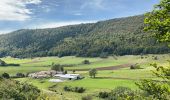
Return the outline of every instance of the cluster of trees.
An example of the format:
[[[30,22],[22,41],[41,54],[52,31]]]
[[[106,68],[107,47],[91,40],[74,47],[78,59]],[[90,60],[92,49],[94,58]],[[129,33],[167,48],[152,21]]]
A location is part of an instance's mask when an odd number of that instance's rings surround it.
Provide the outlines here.
[[[64,72],[64,67],[62,65],[58,64],[52,64],[51,69],[52,70],[59,71],[60,72]]]
[[[142,15],[124,18],[119,18],[111,20],[105,21],[100,22],[92,24],[84,24],[68,26],[58,28],[48,29],[40,29],[32,30],[28,29],[15,31],[10,34],[0,35],[0,57],[5,56],[22,57],[45,56],[58,56],[60,57],[69,55],[84,56],[89,56],[94,57],[99,56],[104,58],[111,54],[120,55],[133,54],[164,53],[170,52],[170,50],[165,43],[158,43],[156,39],[146,32],[143,31],[144,24],[143,22],[144,18],[143,14]]]
[[[0,78],[0,99],[5,100],[35,100],[41,96],[41,91],[36,87],[26,83],[21,83],[17,81],[13,80]]]
[[[51,69],[52,70],[54,70],[60,72],[64,72],[62,73],[67,74],[67,70],[64,70],[64,67],[68,67],[69,65],[68,66],[66,65],[54,64],[52,64]],[[75,70],[73,70],[73,73],[75,73]],[[70,66],[72,66],[71,64]]]

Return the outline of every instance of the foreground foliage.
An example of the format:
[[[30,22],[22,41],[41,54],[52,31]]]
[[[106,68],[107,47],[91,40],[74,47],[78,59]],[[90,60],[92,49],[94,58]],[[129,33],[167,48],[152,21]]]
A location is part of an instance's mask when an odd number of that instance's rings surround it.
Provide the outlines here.
[[[150,31],[153,33],[153,34],[159,41],[164,42],[170,42],[170,7],[170,0],[161,0],[160,4],[156,5],[154,10],[150,13],[147,14],[145,20],[146,25],[145,30]],[[169,66],[158,66],[156,63],[152,64],[151,65],[156,68],[156,72],[153,72],[156,76],[162,79],[163,80],[156,80],[158,81],[152,80],[144,80],[137,84],[139,87],[141,89],[147,93],[147,95],[149,95],[153,96],[154,99],[163,100],[169,100],[170,96],[170,60],[169,62]]]
[[[153,11],[147,14],[146,13],[145,23],[146,25],[145,30],[148,31],[152,32],[153,34],[159,41],[164,42],[170,42],[170,0],[161,0],[160,4],[156,5]]]
[[[36,100],[40,95],[41,91],[36,87],[26,83],[20,83],[17,81],[6,79],[2,79],[1,77],[0,82],[0,99],[5,100]]]
[[[169,100],[170,96],[170,65],[165,67],[159,66],[157,64],[153,64],[151,65],[155,67],[157,71],[155,72],[153,72],[156,76],[162,79],[163,80],[158,81],[160,80],[144,80],[139,83],[137,83],[137,84],[141,90],[145,91],[148,94],[146,95],[150,95],[154,97],[153,98],[161,100]]]

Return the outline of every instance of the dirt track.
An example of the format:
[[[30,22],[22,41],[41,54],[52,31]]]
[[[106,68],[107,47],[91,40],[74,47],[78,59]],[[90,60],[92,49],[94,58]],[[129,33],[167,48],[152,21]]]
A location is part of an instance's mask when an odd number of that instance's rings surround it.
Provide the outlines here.
[[[122,64],[124,65],[111,66],[105,67],[101,67],[95,69],[99,70],[118,70],[118,69],[130,67],[131,64]],[[76,69],[76,71],[86,71],[90,69],[88,69]]]

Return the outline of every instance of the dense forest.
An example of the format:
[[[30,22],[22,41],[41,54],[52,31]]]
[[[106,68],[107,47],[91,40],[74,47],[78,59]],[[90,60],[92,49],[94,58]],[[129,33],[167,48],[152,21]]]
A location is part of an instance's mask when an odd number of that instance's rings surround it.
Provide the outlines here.
[[[24,57],[47,56],[66,56],[70,55],[95,57],[100,56],[105,56],[113,54],[115,55],[144,54],[166,53],[170,52],[170,50],[167,45],[168,44],[159,43],[150,34],[143,31],[144,25],[144,15],[139,15],[135,16],[123,18],[118,18],[110,20],[87,24],[73,25],[56,28],[42,29],[24,29],[13,32],[8,34],[0,35],[0,57],[7,56],[20,57]]]

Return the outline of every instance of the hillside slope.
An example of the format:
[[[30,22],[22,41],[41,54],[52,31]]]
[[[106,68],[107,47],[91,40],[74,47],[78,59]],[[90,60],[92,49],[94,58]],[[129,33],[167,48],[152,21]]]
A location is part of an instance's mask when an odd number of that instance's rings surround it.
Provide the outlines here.
[[[165,44],[161,44],[157,43],[155,39],[151,38],[150,34],[143,32],[143,28],[144,26],[143,22],[144,16],[140,15],[136,16],[124,18],[120,18],[89,24],[85,24],[66,26],[57,28],[45,29],[26,29],[20,30],[4,35],[0,35],[0,56],[26,57],[39,56],[53,56],[57,55],[62,56],[70,55],[85,56],[99,56],[111,54],[123,55],[130,54],[139,54],[144,53],[142,54],[155,53],[166,53],[170,52],[170,50]]]

